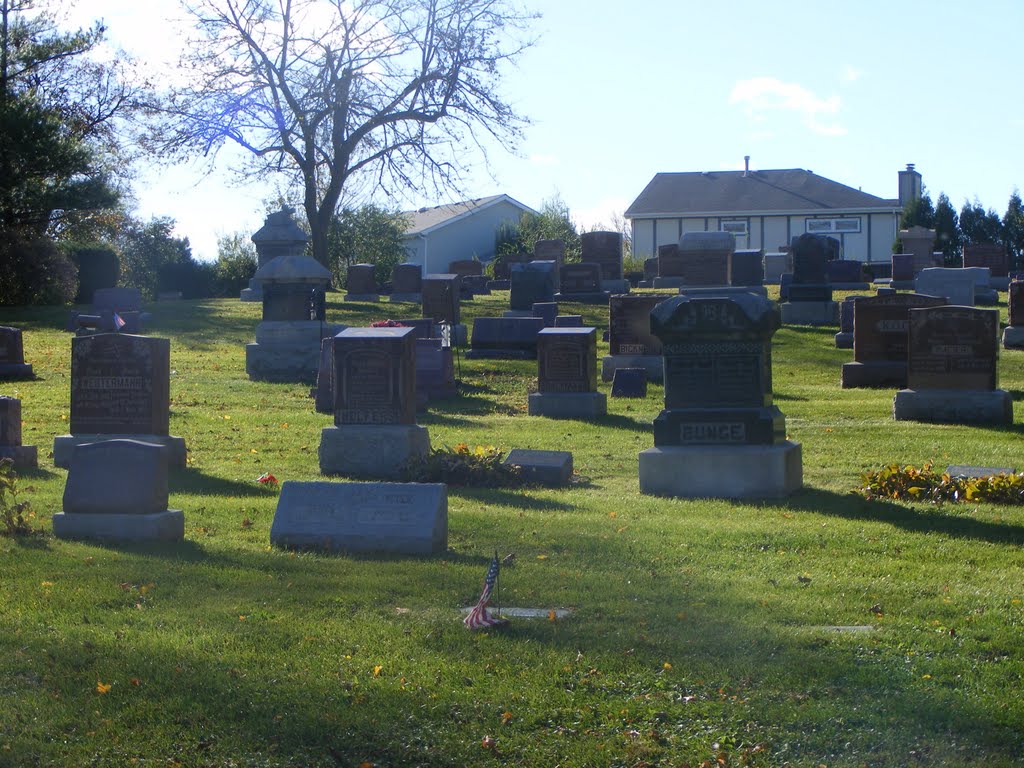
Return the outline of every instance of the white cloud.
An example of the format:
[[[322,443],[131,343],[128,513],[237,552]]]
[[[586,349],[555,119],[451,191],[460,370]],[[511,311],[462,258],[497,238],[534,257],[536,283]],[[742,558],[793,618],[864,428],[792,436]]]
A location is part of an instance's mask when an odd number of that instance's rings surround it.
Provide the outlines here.
[[[862,76],[862,71],[857,69],[850,65],[845,65],[842,76],[844,81],[850,83],[855,82]]]
[[[543,167],[552,167],[558,165],[559,161],[556,156],[548,154],[534,154],[529,156],[529,162],[533,165]]]
[[[729,98],[729,104],[740,105],[748,118],[755,122],[765,121],[766,113],[779,112],[789,112],[800,117],[805,127],[817,134],[829,136],[845,135],[846,131],[839,123],[822,120],[822,116],[837,115],[841,109],[841,99],[834,95],[823,99],[797,83],[788,83],[771,77],[758,77],[736,82]]]
[[[606,230],[616,230],[615,221],[616,217],[621,220],[624,212],[632,201],[622,197],[605,198],[586,208],[570,208],[570,217],[580,231],[590,231],[595,229]]]

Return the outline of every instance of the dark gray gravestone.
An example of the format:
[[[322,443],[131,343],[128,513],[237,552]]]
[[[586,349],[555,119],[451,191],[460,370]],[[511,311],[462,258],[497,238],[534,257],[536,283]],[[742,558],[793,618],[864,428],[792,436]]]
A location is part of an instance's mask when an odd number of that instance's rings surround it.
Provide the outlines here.
[[[492,318],[479,317],[474,321],[468,358],[498,358],[531,359],[537,356],[537,335],[544,327],[544,322],[541,318],[531,317],[514,317]]]
[[[415,424],[416,397],[414,333],[410,328],[349,328],[334,337],[334,421],[336,425],[386,425]]]
[[[451,397],[457,394],[452,347],[442,345],[442,340],[438,338],[416,338],[415,343],[416,367],[416,388],[417,394],[428,399],[435,399]]]
[[[32,366],[24,362],[23,335],[20,329],[12,327],[0,326],[0,378],[5,379],[28,378],[33,376]]]
[[[36,446],[23,446],[22,439],[21,402],[18,398],[0,396],[0,459],[9,458],[16,469],[35,469],[38,465],[38,454]]]
[[[639,478],[641,493],[694,498],[774,498],[790,494],[802,486],[801,446],[786,439],[784,415],[772,403],[771,338],[781,324],[781,311],[776,303],[752,292],[721,296],[693,297],[682,295],[659,304],[651,313],[651,330],[662,340],[664,359],[665,407],[654,421],[654,447],[639,453]]]
[[[678,256],[682,269],[682,280],[684,285],[693,287],[710,286],[725,286],[730,284],[730,258],[735,248],[735,236],[727,232],[685,232],[680,239],[678,247]]]
[[[533,260],[542,261],[555,261],[560,268],[564,264],[565,256],[565,243],[563,239],[542,239],[535,242]]]
[[[946,468],[946,473],[952,477],[975,478],[985,478],[1000,475],[1007,475],[1014,474],[1014,468],[1010,467],[996,467],[965,465],[951,465]]]
[[[585,232],[580,236],[581,244],[581,261],[585,263],[596,263],[601,267],[601,280],[622,280],[622,263],[623,241],[621,233],[608,231]]]
[[[785,440],[785,420],[778,408],[772,405],[771,368],[771,337],[781,324],[778,310],[772,302],[751,293],[721,298],[689,298],[685,296],[670,299],[652,310],[651,331],[662,340],[665,363],[665,408],[654,421],[655,445],[774,444]]]
[[[910,253],[894,253],[891,260],[892,266],[892,282],[912,282],[915,276],[914,269],[914,254]]]
[[[613,374],[611,394],[612,398],[645,398],[647,394],[647,374],[645,368],[617,368]]]
[[[992,277],[1007,277],[1009,265],[1007,249],[1003,245],[986,243],[965,245],[963,249],[963,267],[986,267],[990,269]]]
[[[353,264],[348,267],[346,285],[347,294],[354,296],[374,296],[379,294],[379,288],[375,275],[375,266],[371,264]]]
[[[762,249],[741,249],[733,252],[731,257],[730,276],[731,286],[762,286],[764,282],[764,255]]]
[[[831,300],[831,289],[827,287],[827,264],[834,252],[829,242],[831,238],[813,234],[804,234],[794,239],[792,244],[793,270],[793,283],[790,288],[790,301],[824,301]]]
[[[520,265],[514,265],[510,277],[511,284],[510,295],[510,309],[520,311],[530,311],[535,303],[551,302],[555,294],[554,262],[541,262],[535,261]]]
[[[589,393],[597,390],[596,328],[545,328],[537,334],[538,375],[538,391],[542,393]]]
[[[59,538],[70,539],[91,538],[130,541],[153,540],[181,540],[184,535],[184,518],[181,510],[168,510],[168,463],[165,446],[124,439],[115,439],[76,446],[70,465],[63,500],[63,512],[53,516],[54,533]]]
[[[528,484],[533,484],[556,487],[568,484],[573,472],[573,458],[570,452],[558,451],[514,449],[503,459],[502,464],[512,465],[520,467],[522,480]]]
[[[170,343],[168,339],[119,334],[101,334],[72,338],[70,430],[72,434],[128,434],[169,435],[169,405]]]
[[[529,262],[533,258],[530,254],[523,252],[503,255],[495,260],[494,267],[494,276],[495,280],[509,280],[512,265]]]
[[[997,388],[998,326],[998,311],[950,305],[909,311],[907,388],[899,391],[894,399],[893,414],[895,419],[947,423],[1008,425],[1013,423],[1013,405],[1010,393]]]
[[[448,269],[448,273],[458,275],[463,278],[467,277],[483,275],[483,266],[480,261],[473,259],[466,259],[462,260],[456,260],[449,263]]]
[[[644,259],[643,270],[643,278],[644,280],[653,284],[654,279],[659,276],[659,257],[653,257]]]
[[[559,315],[555,317],[554,327],[583,327],[583,319],[581,315]]]
[[[1024,326],[1024,281],[1013,281],[1008,288],[1008,301],[1009,309],[1008,313],[1009,325],[1014,326]]]
[[[534,304],[531,308],[533,315],[542,319],[545,327],[554,327],[559,308],[557,302],[541,302]]]
[[[420,265],[411,263],[402,263],[395,266],[392,273],[392,285],[393,295],[415,295],[421,293],[422,277],[422,268]]]
[[[266,283],[263,288],[262,321],[324,321],[326,317],[326,298],[322,288],[302,283]]]
[[[315,403],[315,410],[319,413],[333,413],[334,400],[333,387],[333,355],[334,341],[332,337],[322,339],[316,386],[314,391]]]
[[[600,266],[596,264],[575,263],[563,265],[560,269],[560,291],[564,294],[586,294],[597,293],[601,292],[600,277]]]
[[[435,338],[439,338],[435,322],[430,318],[399,318],[394,321],[402,327],[407,327],[412,329],[416,339]]]
[[[668,297],[661,295],[615,295],[610,298],[609,307],[610,355],[660,355],[662,350],[660,340],[651,332],[650,321],[651,311]]]
[[[411,555],[438,555],[447,551],[447,488],[443,484],[296,482],[283,483],[270,534],[272,545],[281,547],[356,552],[383,552]]]
[[[452,325],[460,324],[460,278],[453,274],[431,274],[424,277],[422,281],[422,311],[423,317],[432,319],[436,322],[443,322]]]
[[[683,277],[685,268],[684,263],[680,256],[679,247],[678,243],[658,246],[658,274],[655,276],[666,277]]]
[[[945,303],[942,298],[906,293],[895,293],[887,295],[855,299],[853,306],[854,325],[853,338],[854,362],[843,364],[841,378],[843,388],[876,387],[906,387],[907,335],[909,324],[908,312],[915,308],[940,306]]]
[[[834,260],[826,263],[826,273],[830,283],[860,283],[864,282],[863,269],[863,262],[851,260]]]
[[[994,390],[997,384],[998,332],[998,311],[957,306],[942,306],[909,311],[907,387],[911,389],[941,389]]]

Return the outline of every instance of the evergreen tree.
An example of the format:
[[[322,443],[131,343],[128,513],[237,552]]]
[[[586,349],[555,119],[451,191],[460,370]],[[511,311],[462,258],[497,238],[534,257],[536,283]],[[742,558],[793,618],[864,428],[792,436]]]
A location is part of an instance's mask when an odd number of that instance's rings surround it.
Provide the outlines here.
[[[962,239],[960,230],[958,214],[951,204],[947,195],[943,192],[939,195],[935,210],[934,227],[936,231],[936,246],[944,255],[944,263],[948,266],[953,266],[960,262],[962,250]]]

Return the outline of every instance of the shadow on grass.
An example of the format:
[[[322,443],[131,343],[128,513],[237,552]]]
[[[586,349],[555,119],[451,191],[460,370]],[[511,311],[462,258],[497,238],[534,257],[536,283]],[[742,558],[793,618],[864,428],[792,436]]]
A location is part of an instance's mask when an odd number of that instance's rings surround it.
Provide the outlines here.
[[[527,486],[517,490],[494,488],[481,489],[449,486],[449,494],[467,500],[479,501],[484,503],[505,505],[519,509],[558,511],[567,511],[575,509],[575,505],[555,500],[532,496],[531,492],[540,488]]]
[[[267,492],[263,489],[251,483],[233,481],[205,474],[193,468],[186,468],[173,470],[170,475],[170,492],[203,495],[240,496],[265,496]]]
[[[882,500],[867,500],[853,494],[841,494],[815,489],[804,489],[783,502],[771,505],[791,510],[811,512],[848,519],[888,523],[906,531],[916,533],[939,533],[956,538],[980,540],[995,544],[1024,544],[1024,525],[993,523],[974,519],[958,512],[967,513],[967,508],[953,505],[937,506],[909,506]]]

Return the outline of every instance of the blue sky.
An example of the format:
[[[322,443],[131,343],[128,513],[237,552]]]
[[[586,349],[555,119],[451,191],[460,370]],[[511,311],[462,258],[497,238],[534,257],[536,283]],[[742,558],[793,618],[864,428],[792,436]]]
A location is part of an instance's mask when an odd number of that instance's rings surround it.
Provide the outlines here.
[[[708,2],[561,0],[531,5],[543,15],[534,25],[538,40],[506,74],[505,94],[533,121],[516,153],[492,147],[489,172],[479,163],[471,165],[466,197],[505,193],[532,207],[558,195],[581,227],[611,223],[611,215],[623,212],[656,172],[742,169],[745,154],[754,169],[801,168],[882,197],[896,197],[897,171],[914,162],[934,200],[944,190],[956,208],[975,198],[1002,214],[1013,189],[1024,186],[1024,112],[1019,40],[1024,24],[1022,0],[845,2],[797,0]],[[136,191],[141,213],[175,217],[180,235],[189,237],[198,258],[215,258],[217,234],[255,231],[263,221],[263,202],[272,188],[226,188],[219,176],[200,178],[195,168],[181,167],[141,175]],[[69,21],[79,24],[103,17],[112,40],[153,63],[174,56],[174,34],[156,20],[179,14],[175,0],[80,0]],[[407,198],[409,208],[448,202],[413,192]]]

